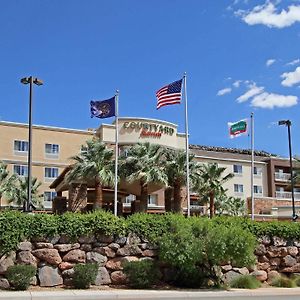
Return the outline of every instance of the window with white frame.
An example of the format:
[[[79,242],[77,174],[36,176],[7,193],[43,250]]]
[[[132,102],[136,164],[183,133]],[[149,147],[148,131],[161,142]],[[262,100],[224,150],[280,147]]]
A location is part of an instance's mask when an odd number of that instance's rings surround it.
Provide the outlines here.
[[[259,176],[263,175],[262,174],[262,168],[260,167],[254,167],[254,171],[253,169],[254,173],[253,171],[254,175]]]
[[[239,194],[243,193],[243,185],[241,184],[234,184],[234,191],[235,193],[239,193]]]
[[[29,146],[28,141],[19,140],[15,140],[14,143],[14,150],[15,154],[17,152],[23,152],[27,153],[29,148]]]
[[[233,165],[233,168],[234,174],[242,174],[242,165]]]
[[[59,154],[59,145],[57,144],[52,144],[46,143],[45,146],[45,151],[46,157],[51,158],[57,158]]]
[[[57,195],[57,193],[52,191],[45,191],[44,194],[44,201],[53,201],[53,200]]]
[[[148,195],[148,205],[151,206],[156,206],[157,204],[157,195],[155,194],[151,195]]]
[[[58,177],[58,168],[52,167],[45,167],[45,180],[52,180]]]
[[[125,204],[131,204],[131,202],[135,201],[136,197],[136,196],[131,194],[127,196],[126,197],[124,203]]]
[[[254,185],[253,188],[254,193],[257,194],[262,194],[262,186]]]
[[[28,176],[28,166],[24,165],[14,165],[13,168],[13,173],[18,175],[20,176],[24,176],[24,177]]]

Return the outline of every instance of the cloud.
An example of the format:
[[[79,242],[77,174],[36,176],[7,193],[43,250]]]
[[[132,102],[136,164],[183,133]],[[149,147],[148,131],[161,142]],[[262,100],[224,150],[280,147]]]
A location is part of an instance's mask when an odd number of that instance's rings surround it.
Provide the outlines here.
[[[292,66],[298,64],[300,61],[300,59],[296,59],[286,64],[287,66],[291,65]]]
[[[264,91],[264,87],[257,87],[255,83],[250,85],[249,86],[249,90],[245,93],[239,97],[237,98],[237,102],[240,103],[245,102],[254,96],[263,92]]]
[[[277,61],[274,59],[268,59],[266,62],[266,66],[268,67],[275,63]]]
[[[236,80],[233,84],[233,85],[235,88],[239,88],[241,83],[242,83],[242,80]]]
[[[298,98],[297,96],[285,95],[281,95],[272,93],[264,92],[254,97],[251,102],[251,106],[255,107],[272,109],[275,107],[281,108],[286,107],[290,107],[296,105],[298,102]]]
[[[235,12],[235,15],[241,17],[243,21],[250,25],[255,25],[259,24],[267,26],[271,28],[281,28],[288,27],[292,25],[297,22],[300,22],[300,5],[290,5],[285,11],[284,9],[280,12],[278,12],[274,4],[266,0],[266,4],[255,6],[251,11],[239,10]]]
[[[222,96],[231,92],[233,90],[230,88],[226,88],[222,89],[217,92],[217,96]]]
[[[281,78],[285,79],[280,83],[284,86],[289,87],[290,87],[300,82],[300,67],[298,67],[294,70],[296,71],[288,72],[286,72],[281,75]]]

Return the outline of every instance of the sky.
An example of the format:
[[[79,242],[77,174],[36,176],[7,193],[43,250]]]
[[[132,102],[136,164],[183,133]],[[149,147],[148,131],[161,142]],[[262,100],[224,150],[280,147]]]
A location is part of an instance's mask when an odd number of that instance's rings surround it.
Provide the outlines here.
[[[6,1],[2,0],[0,6],[0,120],[28,123],[28,107],[29,87],[20,83],[20,78],[32,75],[45,81],[43,86],[34,86],[33,99],[33,124],[81,129],[96,128],[102,123],[112,123],[114,118],[102,120],[90,117],[89,101],[107,99],[113,96],[117,88],[120,92],[119,105],[119,117],[142,117],[165,120],[179,125],[178,132],[185,132],[184,104],[168,106],[156,110],[155,92],[164,85],[180,79],[187,72],[187,89],[190,144],[238,148],[251,148],[250,136],[229,139],[227,122],[234,122],[254,116],[255,129],[254,134],[255,148],[288,157],[287,127],[277,125],[279,120],[288,119],[292,121],[292,150],[294,155],[300,155],[300,110],[299,106],[300,78],[300,0],[269,1],[265,0],[92,0],[14,0]]]

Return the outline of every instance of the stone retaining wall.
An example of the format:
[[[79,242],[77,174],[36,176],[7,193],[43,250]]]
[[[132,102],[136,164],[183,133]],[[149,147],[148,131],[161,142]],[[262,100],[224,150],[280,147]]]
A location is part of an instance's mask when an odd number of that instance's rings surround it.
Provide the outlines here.
[[[9,288],[9,283],[5,277],[5,273],[9,267],[15,264],[29,264],[37,267],[37,273],[32,281],[32,285],[38,285],[44,287],[50,287],[60,285],[70,285],[72,280],[73,270],[74,265],[80,263],[98,263],[99,267],[95,285],[107,285],[111,284],[116,285],[125,284],[127,279],[122,270],[124,262],[157,258],[157,248],[146,241],[134,235],[130,235],[126,237],[116,237],[99,234],[88,237],[84,236],[73,242],[65,236],[59,236],[47,239],[38,239],[30,241],[25,241],[20,243],[17,250],[5,255],[0,258],[0,288]],[[257,277],[262,282],[269,281],[280,273],[290,274],[300,272],[300,241],[289,241],[275,237],[271,239],[268,236],[261,239],[259,244],[255,251],[257,262],[253,268],[238,268],[226,263],[221,267],[223,274],[223,280],[228,282],[233,278],[242,274],[251,274]],[[165,265],[161,273],[164,274],[163,280],[167,280],[169,272]]]

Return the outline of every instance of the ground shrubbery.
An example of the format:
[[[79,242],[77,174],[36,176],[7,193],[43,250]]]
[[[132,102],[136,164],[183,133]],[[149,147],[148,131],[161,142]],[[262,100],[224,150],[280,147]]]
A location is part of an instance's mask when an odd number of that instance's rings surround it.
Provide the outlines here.
[[[149,288],[159,281],[160,274],[159,270],[157,266],[153,261],[149,260],[143,260],[141,261],[137,261],[127,262],[124,266],[124,272],[127,276],[129,280],[130,285],[134,288],[140,289]]]
[[[6,276],[11,285],[13,286],[15,290],[25,290],[29,287],[32,277],[34,277],[36,273],[36,268],[30,265],[16,265],[9,267],[6,273]]]
[[[98,264],[92,263],[88,263],[86,264],[79,264],[75,265],[74,270],[73,280],[72,280],[74,288],[79,289],[87,289],[89,288],[91,284],[95,282],[98,270]]]
[[[255,289],[260,287],[261,286],[261,282],[251,275],[242,275],[235,278],[230,282],[230,286],[231,288],[250,289]]]
[[[294,280],[285,276],[281,275],[276,277],[271,281],[271,286],[277,287],[292,288],[297,286]]]

